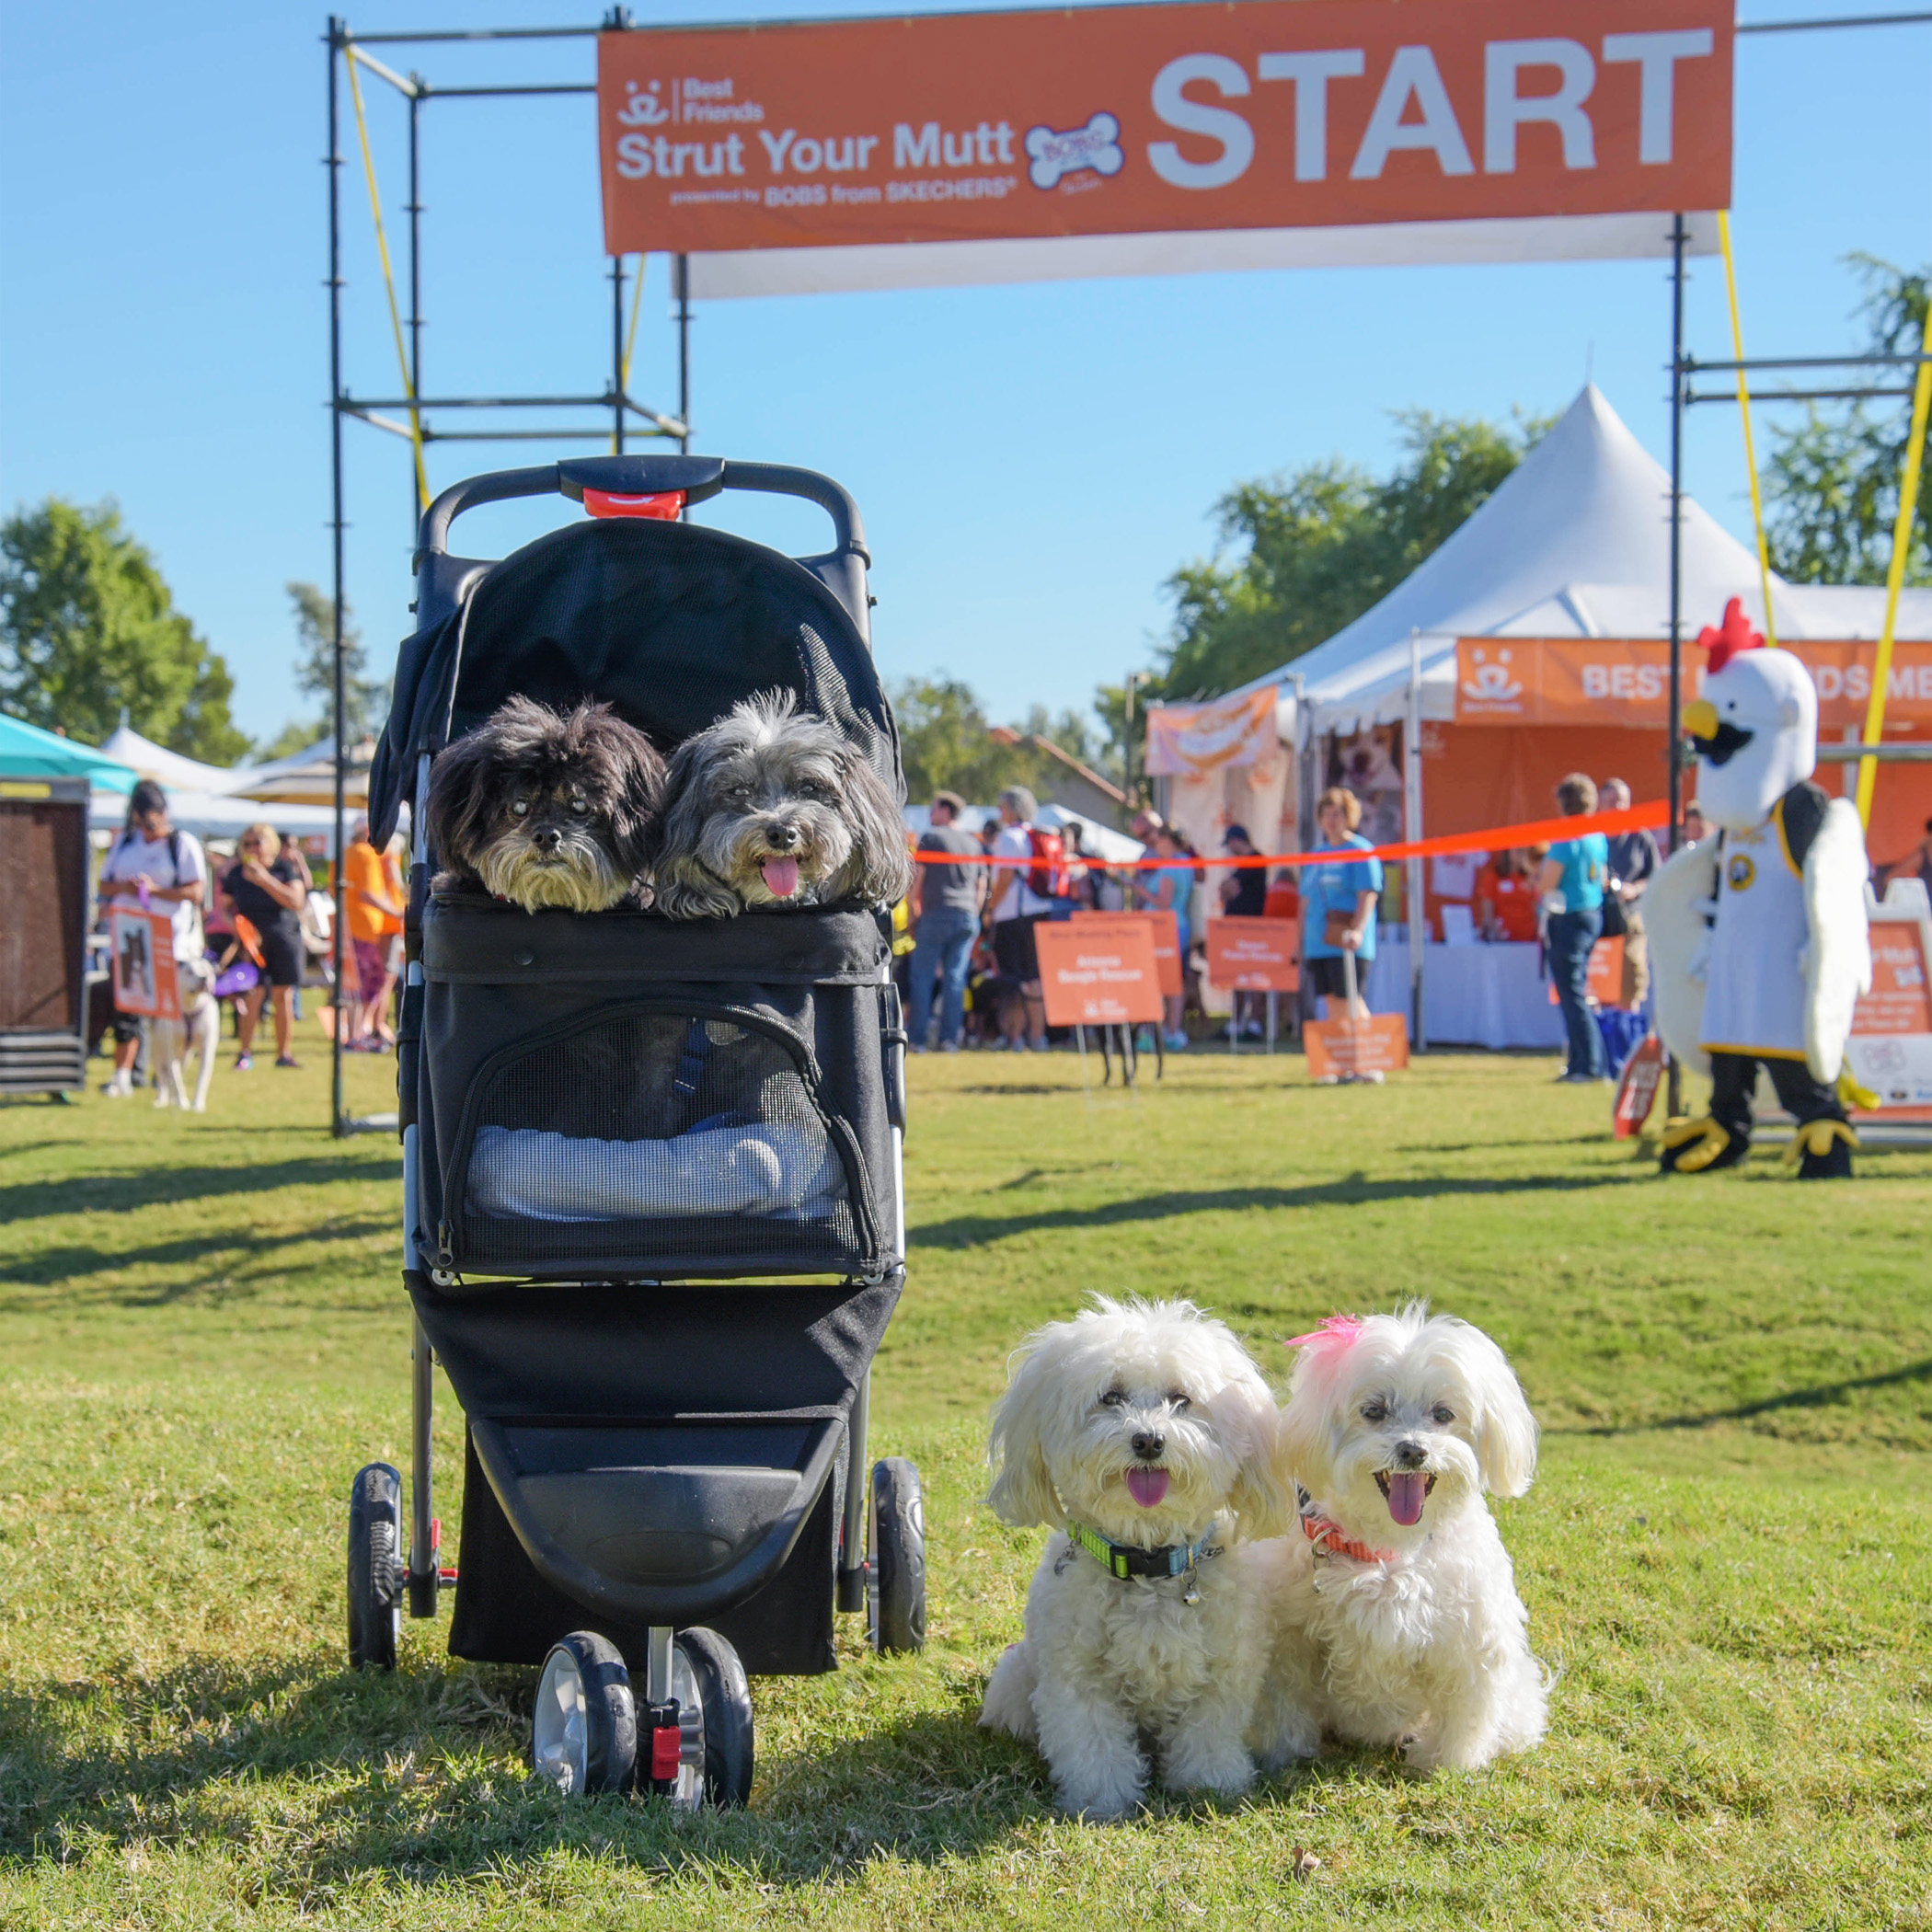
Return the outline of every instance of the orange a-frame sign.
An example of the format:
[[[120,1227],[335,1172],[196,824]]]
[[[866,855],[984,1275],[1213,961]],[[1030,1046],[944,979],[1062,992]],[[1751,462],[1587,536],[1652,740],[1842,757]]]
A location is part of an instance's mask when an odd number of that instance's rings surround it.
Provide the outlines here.
[[[1588,964],[1587,991],[1589,996],[1602,1006],[1616,1006],[1621,1004],[1625,940],[1620,935],[1598,939],[1593,945]],[[1556,986],[1552,981],[1547,991],[1547,1003],[1554,1006],[1560,1004]]]
[[[1047,1022],[1055,1026],[1106,1025],[1160,1021],[1162,1004],[1151,920],[1144,915],[1095,916],[1041,923],[1034,930]]]
[[[180,1019],[179,994],[173,949],[172,915],[116,904],[107,912],[111,989],[115,1009],[132,1016],[174,1020]]]
[[[1179,957],[1178,915],[1170,910],[1112,914],[1076,912],[1072,914],[1073,921],[1136,919],[1145,922],[1152,936],[1158,974],[1159,992],[1166,997],[1179,997],[1184,992],[1183,968]]]
[[[1213,985],[1222,989],[1294,992],[1300,984],[1299,948],[1300,926],[1299,919],[1250,916],[1220,916],[1206,921],[1207,977]]]
[[[927,276],[901,264],[794,263],[763,286],[822,287],[1280,264],[1247,236],[1324,230],[1360,237],[1333,259],[1488,259],[1665,252],[1671,212],[1725,208],[1731,185],[1732,14],[1727,0],[1572,0],[1554,14],[1545,0],[1253,0],[1240,6],[1193,2],[605,32],[599,40],[599,142],[607,252],[872,251],[912,243],[1009,247]],[[1125,236],[1180,246],[1082,262],[1082,238]],[[1022,242],[1059,246],[1029,270],[1009,248]],[[700,282],[698,293],[759,293],[752,280]]]
[[[1869,931],[1873,969],[1871,991],[1858,999],[1846,1052],[1846,1065],[1859,1083],[1878,1096],[1880,1116],[1893,1121],[1932,1121],[1932,921],[1914,904],[1901,904],[1889,894],[1887,902],[1871,912]]]

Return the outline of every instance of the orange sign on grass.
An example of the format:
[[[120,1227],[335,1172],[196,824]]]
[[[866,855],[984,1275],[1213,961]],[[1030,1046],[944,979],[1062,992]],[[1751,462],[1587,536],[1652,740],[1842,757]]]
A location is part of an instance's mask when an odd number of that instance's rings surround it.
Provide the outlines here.
[[[1041,923],[1034,930],[1047,1022],[1054,1027],[1160,1022],[1162,1001],[1150,921],[1144,915],[1094,916]]]
[[[1621,1003],[1625,940],[1620,935],[1595,941],[1589,962],[1587,989],[1589,995],[1600,1005],[1616,1006]],[[1552,981],[1547,993],[1548,1005],[1559,1005],[1557,988]]]
[[[1300,927],[1298,919],[1225,915],[1206,921],[1207,977],[1213,985],[1223,989],[1293,992],[1300,986],[1299,950]]]
[[[1144,922],[1152,938],[1158,974],[1158,989],[1164,997],[1179,997],[1184,992],[1183,970],[1179,956],[1178,916],[1172,910],[1129,914],[1074,913],[1072,922],[1135,920]]]
[[[1303,1029],[1310,1075],[1317,1080],[1361,1073],[1397,1071],[1409,1064],[1406,1018],[1399,1014],[1383,1014],[1363,1020],[1343,1018],[1307,1022]]]

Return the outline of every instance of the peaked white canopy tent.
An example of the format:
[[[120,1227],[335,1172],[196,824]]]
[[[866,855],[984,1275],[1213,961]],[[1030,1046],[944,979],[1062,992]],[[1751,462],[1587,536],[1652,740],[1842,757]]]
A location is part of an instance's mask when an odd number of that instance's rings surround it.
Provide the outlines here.
[[[1594,385],[1588,385],[1524,461],[1466,523],[1387,596],[1315,650],[1241,689],[1274,685],[1284,693],[1298,676],[1308,715],[1304,734],[1347,733],[1403,719],[1409,704],[1410,633],[1421,633],[1421,716],[1426,721],[1455,719],[1455,639],[1475,637],[1667,638],[1670,630],[1670,475],[1639,443]],[[1685,635],[1717,620],[1732,595],[1762,629],[1765,613],[1757,558],[1686,495],[1682,504],[1680,579]],[[1883,588],[1793,585],[1772,574],[1772,615],[1779,639],[1876,638],[1883,615]],[[1932,591],[1916,590],[1902,595],[1898,637],[1932,639]]]

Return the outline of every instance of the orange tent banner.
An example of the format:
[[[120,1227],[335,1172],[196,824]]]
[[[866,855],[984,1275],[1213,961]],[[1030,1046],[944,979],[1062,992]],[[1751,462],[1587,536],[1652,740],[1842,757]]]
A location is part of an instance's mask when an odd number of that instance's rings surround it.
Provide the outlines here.
[[[1253,765],[1277,743],[1277,691],[1271,685],[1253,693],[1195,706],[1161,706],[1146,712],[1145,772],[1152,776],[1202,776],[1216,770]]]
[[[1052,1026],[1107,1025],[1160,1021],[1163,1009],[1150,921],[1132,915],[1040,923],[1035,932],[1046,1020]]]
[[[1669,646],[1662,639],[1546,639],[1490,638],[1457,639],[1455,720],[1463,724],[1611,725],[1663,729],[1668,721]],[[1818,687],[1822,732],[1861,727],[1870,693],[1877,649],[1876,641],[1785,639],[1783,644],[1805,663]],[[1932,727],[1932,642],[1897,642],[1888,682],[1888,724]],[[1683,657],[1686,702],[1699,695],[1705,672],[1702,653],[1687,643]]]
[[[696,252],[865,245],[1653,214],[1724,208],[1731,199],[1732,8],[1723,0],[1256,0],[1238,7],[1196,2],[604,32],[599,39],[599,140],[607,252]],[[1442,235],[1435,259],[1496,259],[1494,236]],[[1668,221],[1639,224],[1604,253],[1662,252]]]

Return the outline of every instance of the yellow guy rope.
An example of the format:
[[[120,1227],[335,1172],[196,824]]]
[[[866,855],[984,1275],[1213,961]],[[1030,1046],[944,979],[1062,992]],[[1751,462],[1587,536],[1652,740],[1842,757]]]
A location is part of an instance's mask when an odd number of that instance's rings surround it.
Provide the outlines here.
[[[426,509],[430,501],[423,454],[423,441],[420,411],[411,380],[367,130],[366,120],[357,75],[359,52],[352,45],[348,48],[347,70],[372,209],[375,236],[397,351],[404,393],[409,403],[413,452],[420,509]]]
[[[1762,510],[1758,472],[1754,459],[1748,387],[1744,372],[1741,366],[1737,373],[1738,394],[1765,611],[1765,632],[1767,643],[1777,646],[1766,542]],[[1741,364],[1744,362],[1731,243],[1727,211],[1719,210],[1717,217],[1725,272],[1735,360]]]
[[[1864,733],[1868,745],[1879,742],[1882,730],[1892,664],[1898,603],[1910,551],[1929,414],[1932,410],[1932,303],[1928,305],[1915,386],[1910,431],[1900,488],[1900,499],[1888,575],[1885,611],[1875,663]],[[1857,804],[1862,821],[1869,829],[1878,762],[1870,756],[1859,760],[1857,785]]]
[[[644,284],[646,261],[644,255],[640,253],[638,259],[632,309],[627,331],[619,375],[619,387],[627,397],[628,390],[628,380]],[[614,430],[612,439],[612,454],[617,454],[617,436]]]

